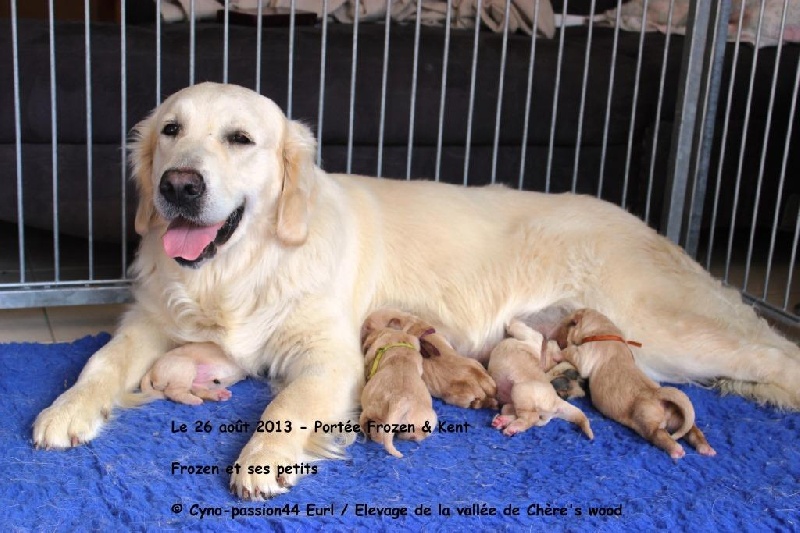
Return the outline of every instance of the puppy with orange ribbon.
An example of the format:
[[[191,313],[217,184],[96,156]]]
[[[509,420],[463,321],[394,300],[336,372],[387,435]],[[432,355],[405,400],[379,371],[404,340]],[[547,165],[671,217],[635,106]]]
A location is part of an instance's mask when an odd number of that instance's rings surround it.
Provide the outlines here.
[[[552,337],[563,350],[555,357],[565,360],[575,366],[583,377],[589,379],[589,391],[593,405],[604,415],[630,428],[675,459],[684,457],[685,451],[676,439],[685,438],[701,455],[712,456],[716,454],[695,422],[695,412],[690,400],[684,393],[674,387],[661,387],[642,372],[637,366],[630,346],[642,347],[639,343],[626,340],[620,330],[604,315],[592,309],[580,309],[565,319]]]

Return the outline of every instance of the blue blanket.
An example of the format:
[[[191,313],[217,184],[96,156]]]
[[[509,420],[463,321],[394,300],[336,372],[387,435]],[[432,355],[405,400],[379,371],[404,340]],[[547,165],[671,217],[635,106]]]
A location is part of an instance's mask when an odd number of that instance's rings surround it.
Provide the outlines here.
[[[800,416],[760,407],[738,397],[720,397],[716,392],[692,386],[682,387],[694,403],[698,424],[719,454],[712,458],[700,456],[686,444],[687,457],[674,461],[627,429],[602,417],[585,400],[576,402],[590,418],[596,437],[591,443],[572,424],[558,420],[509,439],[490,427],[492,411],[460,409],[437,402],[434,406],[442,422],[461,425],[465,432],[436,432],[422,443],[398,442],[403,459],[392,458],[378,444],[358,439],[344,460],[322,462],[290,492],[267,502],[240,502],[229,493],[227,467],[234,464],[271,394],[267,384],[249,379],[234,386],[232,400],[193,407],[162,401],[137,409],[118,412],[97,440],[70,451],[34,451],[31,441],[31,425],[37,413],[74,382],[87,358],[109,340],[106,334],[67,344],[0,344],[2,484],[0,523],[1,531],[145,530],[152,531],[192,529],[197,531],[351,529],[448,530],[458,529],[503,530],[536,529],[618,531],[666,529],[689,530],[800,530]],[[211,473],[188,473],[202,465]]]

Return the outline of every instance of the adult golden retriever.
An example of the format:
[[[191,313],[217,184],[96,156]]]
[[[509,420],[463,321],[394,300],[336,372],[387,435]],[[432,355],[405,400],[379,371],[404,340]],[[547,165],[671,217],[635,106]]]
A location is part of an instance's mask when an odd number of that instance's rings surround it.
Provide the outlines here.
[[[136,127],[132,151],[133,173],[141,195],[135,222],[142,241],[133,269],[136,299],[111,342],[91,357],[76,383],[36,418],[32,435],[37,447],[66,448],[93,440],[123,393],[134,388],[153,362],[169,349],[188,342],[215,342],[247,372],[279,379],[282,386],[261,419],[292,422],[292,432],[255,433],[238,458],[241,470],[230,479],[232,488],[240,497],[258,499],[283,492],[296,481],[297,473],[285,468],[341,449],[341,442],[312,431],[315,422],[353,421],[364,377],[358,327],[369,312],[384,305],[405,309],[434,324],[463,353],[482,359],[503,336],[504,325],[513,317],[532,314],[560,300],[597,309],[619,325],[626,336],[644,343],[637,362],[657,381],[706,381],[723,378],[723,388],[786,408],[800,408],[800,348],[772,331],[733,291],[724,288],[678,248],[622,209],[591,197],[511,191],[501,187],[468,188],[429,182],[406,182],[326,173],[314,165],[315,141],[307,127],[287,119],[272,101],[242,87],[205,83],[175,93]],[[248,473],[248,466],[262,466],[262,473]]]

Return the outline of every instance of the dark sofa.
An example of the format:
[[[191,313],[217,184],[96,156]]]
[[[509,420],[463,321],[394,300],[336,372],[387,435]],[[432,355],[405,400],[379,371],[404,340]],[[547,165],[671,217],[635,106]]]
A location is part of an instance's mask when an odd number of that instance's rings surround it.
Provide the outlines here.
[[[577,192],[596,194],[602,178],[602,197],[623,204],[624,168],[631,166],[624,205],[641,216],[645,210],[665,35],[646,34],[637,107],[631,114],[639,34],[620,32],[603,174],[600,169],[614,30],[594,27],[576,183]],[[127,27],[126,124],[121,123],[120,27],[111,23],[91,25],[93,219],[96,240],[120,240],[120,189],[123,182],[121,136],[157,104],[155,27],[151,23]],[[84,50],[84,24],[61,21],[55,25],[59,227],[64,234],[87,234],[87,168]],[[49,41],[46,21],[19,20],[19,38],[24,224],[47,229],[52,227],[52,188]],[[385,26],[361,23],[359,30],[352,173],[378,174],[380,100]],[[549,190],[556,192],[572,189],[584,64],[588,27],[566,28]],[[405,179],[406,170],[414,33],[413,25],[392,25],[381,175]],[[346,170],[353,27],[329,24],[321,166],[330,172]],[[452,30],[442,137],[441,180],[463,184],[472,61],[473,30]],[[422,28],[411,171],[413,177],[435,176],[444,40],[443,28]],[[496,180],[518,186],[531,39],[527,35],[508,36]],[[480,34],[478,70],[467,182],[476,186],[490,180],[497,105],[502,36],[485,31]],[[524,188],[545,190],[559,43],[558,34],[554,40],[537,39]],[[9,20],[0,23],[0,161],[0,220],[17,221],[11,39]],[[293,116],[316,128],[319,92],[321,31],[319,25],[296,28],[294,55]],[[800,46],[784,47],[765,171],[764,198],[775,198]],[[682,37],[672,35],[659,133],[649,222],[658,226],[681,62]],[[758,172],[775,49],[760,51],[744,164],[743,198],[753,197]],[[261,75],[261,91],[286,108],[289,37],[288,28],[264,28]],[[731,198],[738,160],[753,48],[741,47],[725,164],[723,196]],[[189,30],[187,24],[171,24],[162,29],[162,97],[189,83]],[[195,81],[223,80],[223,26],[210,22],[196,25],[197,55]],[[229,82],[255,87],[256,28],[230,25]],[[720,138],[732,57],[727,54],[716,134]],[[783,200],[800,191],[800,179],[787,182]],[[749,223],[750,201],[741,203],[738,221]],[[729,223],[730,209],[724,201],[718,226]],[[130,182],[126,208],[131,215],[136,198]],[[713,155],[709,186],[713,189],[718,155]],[[771,224],[774,206],[758,220],[760,224]],[[800,165],[800,154],[794,152],[789,169]],[[635,121],[629,152],[629,130],[633,116]],[[795,117],[795,130],[800,132],[800,116]]]

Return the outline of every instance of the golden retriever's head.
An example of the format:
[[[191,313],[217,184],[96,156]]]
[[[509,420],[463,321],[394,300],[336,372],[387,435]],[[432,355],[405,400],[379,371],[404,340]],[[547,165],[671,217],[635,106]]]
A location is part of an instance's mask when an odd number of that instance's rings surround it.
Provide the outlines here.
[[[202,83],[175,93],[134,128],[131,155],[133,174],[140,196],[135,222],[136,232],[143,235],[156,231],[162,234],[164,252],[183,265],[195,266],[212,257],[224,246],[230,246],[255,226],[267,224],[266,232],[286,245],[301,245],[307,237],[315,169],[313,159],[316,145],[313,135],[305,126],[287,119],[280,109],[270,100],[242,87],[212,83]]]

